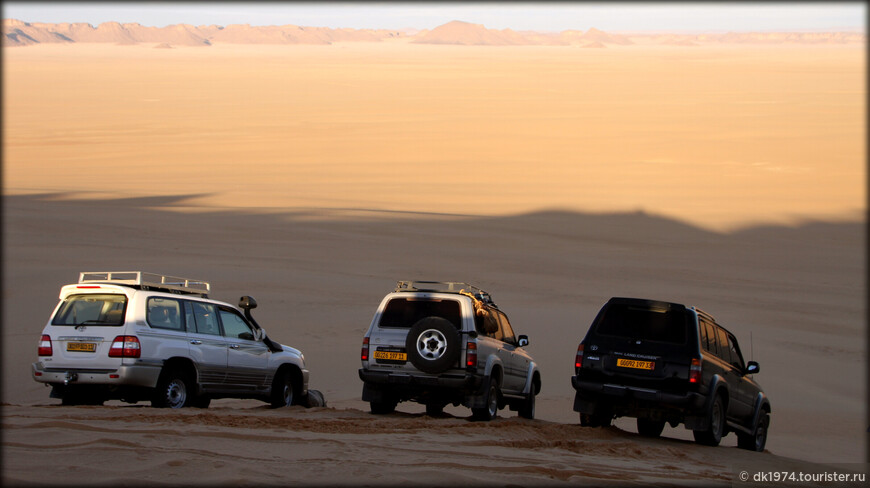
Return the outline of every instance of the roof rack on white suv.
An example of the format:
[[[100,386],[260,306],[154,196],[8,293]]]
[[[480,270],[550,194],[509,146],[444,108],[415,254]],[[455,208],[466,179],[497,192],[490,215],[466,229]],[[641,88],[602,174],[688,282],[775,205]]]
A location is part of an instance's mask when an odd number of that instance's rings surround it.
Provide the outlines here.
[[[398,281],[395,292],[426,292],[457,293],[466,293],[487,304],[497,308],[497,306],[493,301],[490,294],[476,286],[462,282],[419,281],[408,280],[406,281]]]
[[[196,295],[207,298],[210,288],[210,284],[204,281],[170,276],[139,271],[112,271],[108,272],[80,272],[79,284],[92,283],[109,283],[140,287],[144,289],[164,290],[169,292]]]

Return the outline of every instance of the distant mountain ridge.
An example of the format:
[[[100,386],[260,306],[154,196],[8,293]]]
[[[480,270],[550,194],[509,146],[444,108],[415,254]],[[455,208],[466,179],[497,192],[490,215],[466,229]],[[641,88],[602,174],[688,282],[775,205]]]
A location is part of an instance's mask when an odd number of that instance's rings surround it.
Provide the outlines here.
[[[149,43],[162,46],[209,46],[215,44],[312,44],[328,45],[337,42],[379,42],[392,39],[407,39],[416,44],[513,46],[520,45],[556,45],[590,47],[624,46],[638,43],[685,46],[728,43],[737,44],[779,44],[783,43],[828,44],[866,43],[866,34],[862,32],[731,32],[723,34],[638,34],[626,35],[606,32],[593,28],[586,31],[568,30],[556,33],[489,29],[482,25],[459,21],[452,21],[432,29],[416,32],[404,30],[305,27],[293,25],[271,26],[253,26],[246,24],[233,24],[226,26],[177,24],[159,28],[132,23],[105,22],[96,26],[86,23],[30,23],[14,19],[2,19],[3,32],[2,45],[8,47],[52,43],[107,43],[126,45]]]

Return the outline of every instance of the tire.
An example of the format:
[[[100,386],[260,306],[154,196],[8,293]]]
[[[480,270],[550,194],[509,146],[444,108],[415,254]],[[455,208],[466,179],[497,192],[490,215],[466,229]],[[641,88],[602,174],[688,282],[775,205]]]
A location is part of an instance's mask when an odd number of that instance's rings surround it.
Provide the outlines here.
[[[717,395],[714,401],[709,414],[709,426],[707,430],[697,430],[693,431],[694,438],[697,443],[709,446],[718,446],[724,434],[725,426],[725,404],[721,396]]]
[[[431,417],[438,417],[443,414],[443,410],[445,406],[442,402],[430,402],[426,404],[426,414]]]
[[[186,373],[180,370],[169,370],[163,374],[159,380],[152,399],[152,407],[159,408],[183,408],[191,406],[194,400],[195,384]]]
[[[434,316],[422,319],[411,327],[406,338],[405,346],[410,362],[419,370],[428,373],[440,373],[457,364],[460,354],[461,344],[458,332],[451,322],[443,318]]]
[[[529,394],[523,402],[518,412],[518,415],[523,418],[530,419],[534,419],[535,415],[536,391],[534,383],[531,387],[531,390]]]
[[[485,421],[489,421],[496,417],[498,412],[499,392],[499,386],[498,381],[494,378],[490,377],[487,383],[485,401],[485,406],[478,408],[472,408],[472,415],[475,420]]]
[[[384,400],[380,401],[371,401],[370,403],[371,413],[377,415],[383,415],[393,413],[395,409],[398,402],[395,400]]]
[[[294,382],[291,370],[288,368],[279,372],[274,381],[272,387],[270,404],[272,408],[277,408],[290,406],[296,404],[297,398],[298,387]]]
[[[195,408],[207,409],[209,406],[212,399],[208,397],[203,396],[195,398],[190,405]]]
[[[754,427],[754,435],[751,435],[738,432],[738,447],[744,449],[759,452],[763,452],[765,448],[769,425],[769,414],[765,411],[763,411]]]
[[[592,414],[588,414],[580,413],[580,425],[586,427],[609,427],[612,422],[612,414],[608,411]]]
[[[326,407],[326,401],[322,393],[318,390],[309,389],[305,404],[306,408],[319,407]]]
[[[105,400],[93,397],[89,398],[85,395],[78,393],[66,393],[61,400],[61,406],[77,406],[81,405],[94,406],[102,406]]]
[[[638,418],[637,421],[637,428],[640,435],[645,437],[656,438],[660,436],[665,426],[665,421],[661,420],[660,421],[648,419]]]

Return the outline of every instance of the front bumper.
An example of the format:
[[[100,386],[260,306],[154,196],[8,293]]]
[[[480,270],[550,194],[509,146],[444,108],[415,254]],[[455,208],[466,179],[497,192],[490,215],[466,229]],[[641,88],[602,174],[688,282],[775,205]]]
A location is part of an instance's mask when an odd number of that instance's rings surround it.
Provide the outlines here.
[[[38,382],[59,385],[85,384],[94,385],[125,386],[138,386],[152,388],[156,386],[162,367],[158,365],[122,365],[114,370],[47,368],[43,362],[32,363],[32,378]]]

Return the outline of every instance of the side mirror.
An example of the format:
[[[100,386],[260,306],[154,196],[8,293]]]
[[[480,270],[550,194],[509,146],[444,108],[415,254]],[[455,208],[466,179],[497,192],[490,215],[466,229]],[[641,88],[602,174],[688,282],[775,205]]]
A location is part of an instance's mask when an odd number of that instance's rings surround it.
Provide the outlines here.
[[[257,307],[257,302],[253,297],[249,296],[242,296],[239,301],[239,307],[247,311],[248,310],[253,309]]]
[[[754,361],[750,361],[747,365],[745,372],[745,374],[756,374],[760,372],[760,367],[758,363]]]
[[[528,336],[524,335],[519,335],[518,338],[518,346],[520,347],[524,347],[529,345],[529,341]]]

